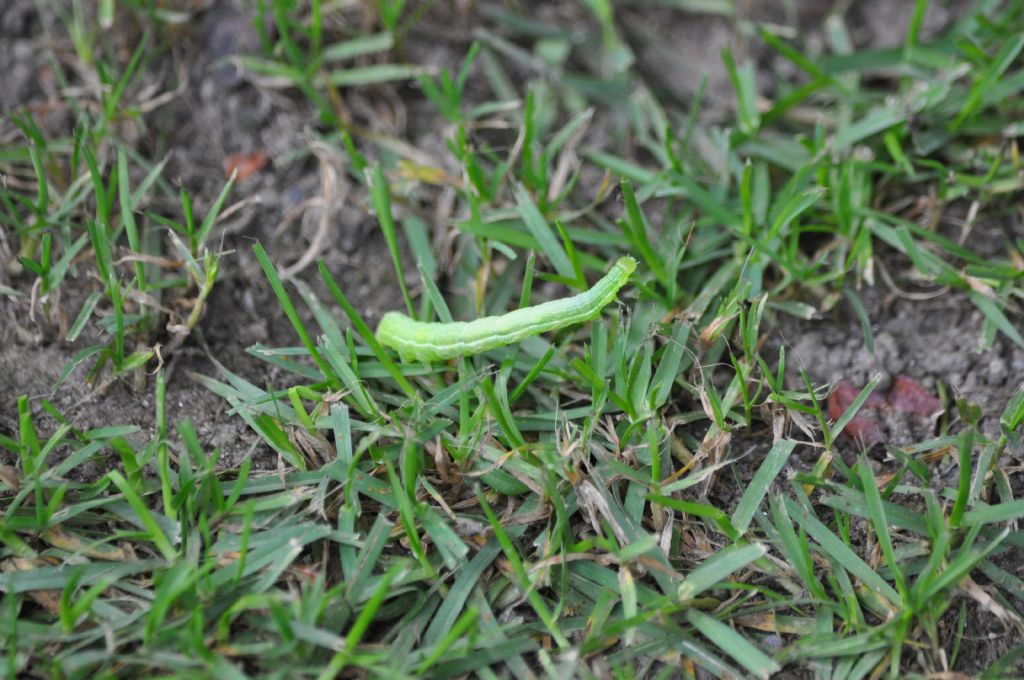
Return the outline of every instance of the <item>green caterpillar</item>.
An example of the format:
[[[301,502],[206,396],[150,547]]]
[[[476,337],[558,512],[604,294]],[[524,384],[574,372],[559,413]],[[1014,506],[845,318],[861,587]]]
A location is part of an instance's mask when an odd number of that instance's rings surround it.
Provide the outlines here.
[[[399,312],[387,312],[381,320],[375,334],[376,339],[383,344],[396,350],[404,361],[416,360],[433,361],[480,353],[517,342],[532,336],[595,318],[605,306],[615,299],[617,292],[625,285],[636,268],[636,260],[627,256],[618,259],[606,275],[588,290],[577,295],[523,308],[498,316],[485,317],[469,322],[438,323],[419,322]]]

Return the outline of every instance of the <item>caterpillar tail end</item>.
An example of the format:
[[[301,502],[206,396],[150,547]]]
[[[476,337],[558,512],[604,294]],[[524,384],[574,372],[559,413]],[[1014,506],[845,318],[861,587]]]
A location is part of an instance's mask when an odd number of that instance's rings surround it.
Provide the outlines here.
[[[380,321],[374,334],[375,339],[381,344],[397,352],[402,363],[412,363],[416,358],[408,350],[404,343],[398,338],[401,334],[401,326],[408,321],[408,317],[398,312],[391,311],[384,314]]]

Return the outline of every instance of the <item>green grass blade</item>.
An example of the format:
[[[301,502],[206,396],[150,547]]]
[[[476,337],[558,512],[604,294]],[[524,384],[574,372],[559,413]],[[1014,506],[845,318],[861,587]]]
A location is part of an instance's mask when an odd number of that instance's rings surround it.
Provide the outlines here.
[[[741,534],[745,533],[749,527],[754,514],[768,492],[776,477],[782,469],[796,445],[796,441],[788,440],[780,440],[771,449],[743,494],[739,503],[733,513],[731,520],[733,526]]]
[[[260,243],[254,243],[253,249],[260,264],[282,309],[285,313],[309,354],[323,374],[333,381],[337,382],[338,378],[327,362],[323,359],[305,328],[295,308],[287,294],[275,268]]]
[[[134,512],[138,521],[145,529],[147,534],[163,557],[169,561],[174,561],[177,557],[177,553],[142,499],[117,470],[112,470],[107,475],[113,484],[119,489]]]
[[[750,672],[754,677],[767,679],[773,674],[781,671],[781,666],[770,657],[762,652],[750,642],[731,627],[712,617],[702,613],[694,609],[687,611],[687,621],[696,628],[707,638]]]
[[[380,165],[376,163],[371,172],[367,172],[366,181],[370,188],[372,203],[383,235],[391,255],[392,261],[408,314],[413,317],[415,313],[413,303],[406,282],[397,239],[397,231],[392,214],[390,189],[386,178]]]
[[[721,550],[687,575],[677,592],[677,597],[684,601],[689,600],[723,582],[733,573],[764,556],[767,552],[767,547],[759,542],[741,546],[734,545]]]
[[[575,271],[567,254],[555,233],[537,207],[526,188],[520,184],[516,184],[513,189],[519,212],[527,228],[539,245],[541,251],[547,258],[560,276],[567,281],[576,281]]]

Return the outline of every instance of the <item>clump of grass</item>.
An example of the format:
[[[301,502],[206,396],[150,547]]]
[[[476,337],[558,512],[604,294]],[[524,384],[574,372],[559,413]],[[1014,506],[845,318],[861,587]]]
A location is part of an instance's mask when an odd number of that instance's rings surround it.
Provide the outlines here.
[[[78,365],[89,363],[87,378],[91,382],[133,374],[141,385],[139,369],[156,358],[158,342],[168,357],[197,326],[217,278],[220,255],[210,247],[212,230],[234,183],[230,180],[198,225],[187,189],[181,187],[181,220],[160,214],[150,208],[156,195],[172,195],[173,189],[163,176],[166,159],[152,164],[118,138],[120,124],[139,118],[139,103],[130,98],[143,61],[154,56],[147,38],[142,39],[122,68],[93,41],[96,27],[78,12],[64,18],[81,63],[93,69],[101,86],[97,103],[68,97],[61,103],[74,113],[73,128],[66,137],[45,132],[31,112],[15,113],[11,119],[22,138],[0,158],[3,172],[18,181],[6,183],[0,191],[0,221],[19,243],[16,258],[4,264],[11,275],[28,277],[33,317],[38,310],[44,338],[72,343],[87,339],[56,383],[58,388]],[[55,63],[58,80],[64,83],[70,77]]]

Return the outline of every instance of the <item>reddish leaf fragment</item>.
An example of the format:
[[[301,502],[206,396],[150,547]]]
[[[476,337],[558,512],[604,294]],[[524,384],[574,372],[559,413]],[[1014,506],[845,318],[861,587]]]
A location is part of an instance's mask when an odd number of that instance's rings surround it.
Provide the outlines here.
[[[943,408],[941,401],[919,383],[911,378],[903,375],[898,375],[893,378],[892,386],[888,396],[889,403],[894,409],[922,417],[929,418],[941,412]]]
[[[868,446],[884,441],[885,437],[881,424],[877,416],[879,409],[885,407],[885,399],[876,392],[872,392],[858,412],[847,424],[841,434],[857,440]],[[833,423],[838,421],[858,396],[860,390],[849,381],[844,379],[839,382],[828,398],[828,406],[829,416]]]
[[[266,164],[268,160],[267,152],[261,151],[249,154],[245,153],[231,154],[225,158],[223,164],[226,175],[230,178],[233,172],[237,171],[237,181],[243,181],[263,168]]]
[[[856,396],[858,391],[852,383],[845,379],[838,382],[828,397],[828,403],[829,417],[833,422],[837,421]]]
[[[886,440],[880,423],[874,415],[865,414],[863,411],[851,419],[843,430],[841,434],[852,438],[863,443],[867,447]]]
[[[829,412],[830,418],[836,421],[855,400],[861,390],[848,380],[844,379],[838,382],[828,399]],[[885,397],[876,390],[869,394],[861,410],[868,409],[884,409],[887,404]]]

